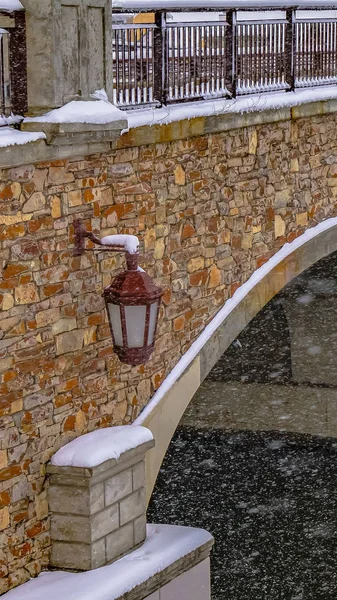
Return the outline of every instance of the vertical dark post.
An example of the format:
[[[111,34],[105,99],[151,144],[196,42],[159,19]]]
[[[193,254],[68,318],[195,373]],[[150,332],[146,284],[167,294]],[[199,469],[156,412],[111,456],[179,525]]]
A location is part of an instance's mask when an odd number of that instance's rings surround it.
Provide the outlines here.
[[[12,110],[14,113],[22,115],[27,112],[28,108],[27,79],[27,61],[26,38],[26,23],[24,11],[17,11],[14,13],[15,23],[15,27],[10,31],[9,54],[11,89],[11,98]]]
[[[293,91],[295,88],[295,72],[296,50],[295,30],[294,15],[294,9],[289,7],[286,11],[286,17],[287,25],[286,23],[285,42],[285,80],[289,87],[288,91]]]
[[[226,42],[225,46],[226,58],[225,56],[226,64],[226,71],[225,76],[226,86],[234,99],[236,96],[237,79],[236,42],[236,13],[233,9],[226,12],[226,18],[227,26],[225,30]]]
[[[154,83],[154,92],[153,94],[154,100],[158,101],[162,104],[166,105],[166,100],[165,85],[166,81],[165,72],[166,72],[165,65],[165,36],[166,30],[163,26],[164,13],[160,11],[155,11],[155,24],[153,44],[153,61]]]

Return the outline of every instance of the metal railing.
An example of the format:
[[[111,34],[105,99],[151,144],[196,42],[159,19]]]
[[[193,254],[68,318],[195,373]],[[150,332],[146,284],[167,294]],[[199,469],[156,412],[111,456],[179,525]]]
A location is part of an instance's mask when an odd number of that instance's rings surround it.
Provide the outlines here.
[[[13,113],[17,115],[23,115],[27,110],[27,73],[26,44],[25,11],[17,11],[10,13],[4,11],[0,11],[0,116],[7,117]],[[6,28],[1,27],[2,21],[7,24]],[[4,124],[4,119],[0,119],[0,124]]]
[[[337,84],[337,10],[324,10],[323,3],[321,8],[303,11],[293,8],[264,11],[260,9],[246,11],[230,9],[221,13],[212,9],[184,9],[184,18],[179,21],[179,11],[174,8],[175,22],[168,10],[148,11],[148,23],[134,23],[132,12],[124,13],[127,22],[113,23],[113,102],[122,108],[150,105],[157,105],[219,97],[236,97],[240,95],[271,92],[279,90],[290,91],[298,87]],[[118,19],[124,16],[119,12]]]

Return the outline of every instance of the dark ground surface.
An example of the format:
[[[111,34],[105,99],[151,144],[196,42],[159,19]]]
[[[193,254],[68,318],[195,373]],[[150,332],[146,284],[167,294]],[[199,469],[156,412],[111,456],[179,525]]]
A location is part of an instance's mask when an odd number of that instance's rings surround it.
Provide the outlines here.
[[[276,433],[232,432],[221,430],[179,428],[173,439],[158,479],[148,514],[149,522],[162,522],[200,527],[209,530],[215,538],[212,562],[212,600],[337,600],[337,441],[316,439],[305,436]]]

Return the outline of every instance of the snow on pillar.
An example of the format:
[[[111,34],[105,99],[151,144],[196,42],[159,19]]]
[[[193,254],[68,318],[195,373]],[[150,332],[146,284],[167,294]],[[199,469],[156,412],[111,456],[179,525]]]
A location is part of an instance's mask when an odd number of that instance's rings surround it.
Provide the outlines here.
[[[53,456],[48,472],[50,477],[49,498],[49,505],[51,516],[51,565],[62,569],[89,570],[105,565],[138,547],[146,537],[145,457],[146,452],[154,446],[153,434],[143,426],[114,427],[92,432],[74,440],[62,448]]]

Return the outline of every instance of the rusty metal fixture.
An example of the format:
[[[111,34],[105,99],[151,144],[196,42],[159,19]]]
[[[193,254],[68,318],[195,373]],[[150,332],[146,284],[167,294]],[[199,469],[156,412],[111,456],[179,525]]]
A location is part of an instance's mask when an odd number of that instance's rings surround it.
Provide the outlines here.
[[[86,251],[85,244],[86,238],[95,244],[101,246],[100,250],[126,253],[127,269],[116,276],[104,291],[103,296],[106,305],[114,349],[119,358],[123,362],[134,366],[147,362],[153,352],[161,299],[163,292],[145,272],[138,267],[138,251],[129,252],[123,244],[116,243],[110,244],[102,243],[98,237],[84,229],[81,221],[77,220],[74,222],[75,236],[75,255],[81,255]]]

